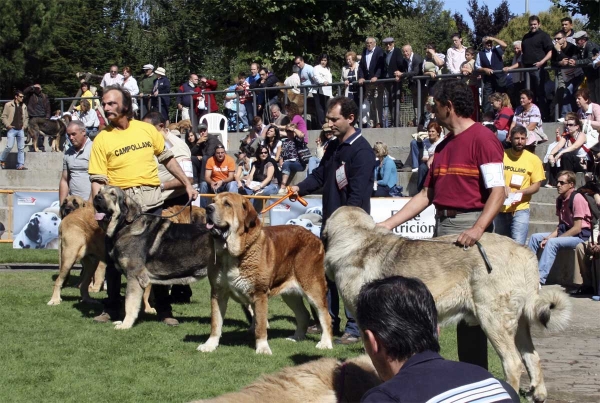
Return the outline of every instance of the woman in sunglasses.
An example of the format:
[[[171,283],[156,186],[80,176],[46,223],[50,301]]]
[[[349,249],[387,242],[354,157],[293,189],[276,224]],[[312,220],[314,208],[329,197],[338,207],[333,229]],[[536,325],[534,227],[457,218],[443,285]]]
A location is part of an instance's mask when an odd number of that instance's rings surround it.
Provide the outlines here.
[[[276,194],[278,190],[278,185],[281,175],[276,163],[270,155],[270,151],[265,145],[261,145],[257,150],[256,155],[256,160],[253,164],[247,179],[242,190],[248,195],[257,195],[266,196]],[[254,199],[253,204],[257,212],[261,212],[263,200],[259,199]]]
[[[564,126],[564,134],[557,144],[552,150],[548,158],[551,165],[556,165],[556,161],[560,161],[561,170],[565,170],[575,172],[582,172],[586,171],[589,150],[586,150],[584,146],[586,142],[586,135],[581,130],[581,122],[576,113],[571,112],[566,114]]]

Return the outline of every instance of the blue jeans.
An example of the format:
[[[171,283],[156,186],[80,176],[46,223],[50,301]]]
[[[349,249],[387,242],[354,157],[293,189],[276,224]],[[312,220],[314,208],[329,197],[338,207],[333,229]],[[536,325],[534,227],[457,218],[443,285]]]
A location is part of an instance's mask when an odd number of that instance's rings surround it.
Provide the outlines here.
[[[14,129],[10,129],[7,133],[7,144],[5,149],[4,149],[0,158],[0,162],[4,162],[11,151],[13,147],[15,142],[15,137],[17,142],[17,169],[23,166],[25,161],[25,157],[24,148],[25,144],[24,131],[23,129],[19,130]]]
[[[256,196],[269,196],[277,193],[279,189],[278,184],[269,184]],[[253,199],[252,203],[256,211],[260,213],[262,210],[263,203],[263,199]],[[243,191],[248,195],[252,195],[255,193],[249,188],[244,186]]]
[[[298,161],[294,161],[285,161],[282,166],[281,170],[282,174],[287,175],[291,175],[292,172],[296,172],[304,170],[304,166]]]
[[[207,194],[212,193],[217,194],[223,192],[230,192],[237,193],[238,189],[237,182],[234,180],[224,184],[215,190],[213,190],[212,186],[211,188],[207,182],[203,181],[200,186],[200,194]],[[201,207],[205,208],[209,203],[210,198],[206,197],[201,197],[200,203]]]
[[[306,176],[310,175],[310,174],[313,170],[317,168],[320,163],[320,159],[314,156],[311,156],[308,162],[307,167],[307,172]]]
[[[329,313],[332,319],[332,327],[334,334],[339,328],[341,323],[341,319],[339,316],[339,293],[335,282],[326,278],[328,288],[327,295],[326,295]],[[348,310],[349,309],[345,308],[345,313],[347,321],[344,332],[356,337],[360,337],[360,332],[355,319]]]
[[[584,242],[580,237],[555,237],[549,239],[543,249],[539,262],[540,283],[544,285],[551,269],[559,249],[564,248],[574,249],[580,243]],[[528,244],[530,250],[537,254],[537,252],[543,239],[551,233],[537,233],[530,237],[529,246]]]
[[[570,81],[564,83],[565,87],[562,101],[558,100],[560,101],[562,106],[561,109],[561,117],[564,118],[566,114],[572,112],[572,106],[575,102],[575,98],[574,95],[583,81],[584,75],[582,75],[575,77]]]
[[[423,147],[423,143],[413,139],[410,143],[410,147],[411,163],[412,168],[418,168],[421,159]]]
[[[507,236],[511,238],[521,245],[525,245],[529,225],[530,209],[525,209],[512,212],[502,213],[498,213],[494,220],[494,232],[501,235]]]

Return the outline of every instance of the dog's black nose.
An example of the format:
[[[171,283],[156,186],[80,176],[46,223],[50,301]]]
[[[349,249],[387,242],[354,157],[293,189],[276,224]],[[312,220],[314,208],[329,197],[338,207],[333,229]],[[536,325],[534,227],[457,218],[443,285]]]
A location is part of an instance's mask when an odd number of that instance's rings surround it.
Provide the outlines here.
[[[211,204],[207,206],[205,210],[206,210],[206,213],[213,213],[215,209],[214,208],[213,204]]]

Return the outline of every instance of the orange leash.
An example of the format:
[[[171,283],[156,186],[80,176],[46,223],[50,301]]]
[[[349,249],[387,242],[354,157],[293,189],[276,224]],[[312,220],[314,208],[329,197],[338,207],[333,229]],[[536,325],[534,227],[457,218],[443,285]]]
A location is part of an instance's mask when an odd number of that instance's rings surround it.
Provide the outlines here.
[[[263,210],[262,210],[260,214],[263,214],[267,212],[277,205],[289,198],[290,201],[293,202],[297,201],[301,203],[305,208],[308,204],[308,202],[304,199],[292,191],[290,186],[288,186],[287,189],[288,193],[267,207]]]

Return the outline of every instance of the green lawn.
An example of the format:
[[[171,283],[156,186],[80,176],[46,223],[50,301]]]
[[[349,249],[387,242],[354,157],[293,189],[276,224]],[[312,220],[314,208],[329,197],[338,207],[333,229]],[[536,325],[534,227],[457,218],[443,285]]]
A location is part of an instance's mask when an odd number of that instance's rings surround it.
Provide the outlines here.
[[[32,249],[13,249],[12,243],[0,243],[0,264],[13,263],[35,263],[54,264],[58,264],[58,250]]]
[[[68,286],[63,289],[63,303],[58,306],[47,306],[57,271],[2,271],[0,275],[0,316],[4,320],[0,332],[0,351],[2,371],[0,378],[0,402],[27,402],[35,400],[49,402],[181,402],[214,396],[239,389],[264,373],[274,372],[281,368],[324,357],[351,358],[363,352],[362,346],[335,346],[333,350],[325,351],[315,349],[319,337],[309,335],[306,341],[294,343],[284,339],[293,332],[294,324],[291,312],[280,298],[271,299],[269,307],[270,320],[269,341],[274,356],[259,356],[254,353],[253,337],[246,331],[247,325],[241,310],[235,303],[230,303],[220,347],[215,352],[207,354],[196,351],[198,344],[205,341],[210,331],[209,285],[206,279],[193,285],[194,294],[191,305],[174,305],[174,315],[182,321],[180,327],[170,328],[155,321],[153,316],[142,316],[131,330],[116,332],[111,324],[95,324],[91,318],[101,310],[101,306],[78,303],[79,290],[72,286],[78,281],[78,272],[74,271]],[[442,354],[448,359],[456,359],[455,330],[448,328],[441,331]],[[491,373],[502,377],[500,362],[494,351],[490,350]],[[106,293],[99,293],[96,298],[104,298]]]

